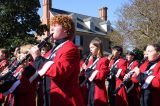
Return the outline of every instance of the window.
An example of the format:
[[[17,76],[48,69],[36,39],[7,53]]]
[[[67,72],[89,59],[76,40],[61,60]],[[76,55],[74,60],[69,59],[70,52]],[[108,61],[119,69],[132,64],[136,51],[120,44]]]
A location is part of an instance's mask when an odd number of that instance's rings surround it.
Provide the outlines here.
[[[74,43],[78,46],[83,46],[83,37],[78,35],[76,35],[74,41]]]
[[[79,46],[80,46],[80,36],[76,35],[75,38],[75,44]]]

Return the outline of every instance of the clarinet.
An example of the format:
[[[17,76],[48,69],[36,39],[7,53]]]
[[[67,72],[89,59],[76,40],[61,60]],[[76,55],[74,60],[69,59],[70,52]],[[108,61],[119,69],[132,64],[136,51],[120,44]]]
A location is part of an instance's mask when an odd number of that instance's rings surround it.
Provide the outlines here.
[[[89,59],[92,54],[91,52],[87,57],[84,62],[84,64],[88,64],[87,63]],[[86,83],[88,80],[88,78],[84,78],[86,79],[80,84],[80,88],[81,87],[85,84],[86,84]],[[81,72],[82,72],[82,71],[81,70]],[[81,74],[81,73],[80,72],[80,74]]]
[[[134,73],[135,72],[130,72],[129,77],[127,79],[123,80],[123,82],[119,85],[117,89],[113,91],[113,94],[116,95],[122,87],[126,85],[131,79],[131,78]]]
[[[123,80],[123,82],[118,86],[116,90],[113,91],[113,94],[116,95],[122,87],[126,85],[131,79],[132,76],[135,72],[134,71],[129,73],[129,77],[127,79]],[[144,57],[142,61],[141,60],[137,67],[139,68],[147,59],[147,57]]]
[[[14,66],[9,69],[5,74],[0,74],[0,81],[2,80],[6,80],[5,79],[8,77],[6,76],[13,75],[16,69],[26,60],[31,57],[31,54],[28,53],[24,58],[16,62]],[[50,38],[51,36],[52,38],[53,33],[49,35],[42,41],[37,45],[39,49],[40,49],[47,43]]]
[[[14,62],[15,62],[17,58],[16,57],[14,58],[12,60],[11,59],[9,63],[10,63],[8,66],[7,65],[3,71],[4,73],[4,71],[8,71],[8,69],[10,69],[14,66]],[[1,72],[1,74],[2,74],[2,73]]]
[[[87,64],[87,63],[89,59],[92,54],[90,52],[89,54],[86,58],[83,64]],[[80,73],[84,70],[81,68],[80,71]]]

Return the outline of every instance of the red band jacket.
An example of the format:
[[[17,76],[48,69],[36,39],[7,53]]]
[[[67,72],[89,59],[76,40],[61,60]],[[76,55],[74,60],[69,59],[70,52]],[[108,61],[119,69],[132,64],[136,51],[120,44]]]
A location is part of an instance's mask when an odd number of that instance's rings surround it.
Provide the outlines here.
[[[45,56],[46,58],[40,57],[42,56],[38,57],[37,58],[34,62],[34,64],[36,68],[38,71],[39,76],[46,76],[50,79],[50,83],[48,91],[51,93],[49,93],[50,97],[50,105],[53,106],[83,106],[83,100],[81,95],[78,81],[78,77],[80,70],[79,61],[80,63],[80,58],[79,51],[76,46],[72,41],[67,40],[67,41],[64,42],[58,45],[53,51],[51,49]],[[46,59],[49,56],[51,56],[52,54],[54,58],[50,60]]]

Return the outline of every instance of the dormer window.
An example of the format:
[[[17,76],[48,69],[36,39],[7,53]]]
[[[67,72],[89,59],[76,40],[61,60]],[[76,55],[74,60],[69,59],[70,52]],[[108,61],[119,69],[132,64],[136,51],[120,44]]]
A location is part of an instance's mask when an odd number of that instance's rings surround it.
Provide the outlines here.
[[[106,21],[104,22],[99,23],[102,29],[106,32],[107,32],[107,22]]]
[[[90,18],[87,18],[83,20],[85,25],[90,29],[92,30],[93,29],[94,31],[94,25],[92,17],[88,17]]]
[[[106,21],[99,23],[99,24],[104,31],[106,32],[110,32],[111,30],[111,25],[110,21]]]

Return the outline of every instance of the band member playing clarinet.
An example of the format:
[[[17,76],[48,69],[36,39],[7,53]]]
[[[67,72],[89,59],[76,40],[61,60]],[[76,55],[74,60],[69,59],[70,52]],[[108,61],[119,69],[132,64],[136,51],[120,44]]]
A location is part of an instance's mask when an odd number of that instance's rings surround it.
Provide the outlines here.
[[[44,101],[46,106],[83,106],[83,100],[81,95],[78,81],[78,77],[80,70],[79,61],[80,63],[80,56],[79,51],[77,47],[72,41],[74,37],[75,28],[74,23],[71,17],[70,16],[62,15],[56,15],[51,19],[50,24],[50,33],[53,33],[52,38],[55,43],[54,47],[48,52],[46,54],[44,57],[40,56],[40,51],[36,45],[32,49],[31,47],[30,53],[34,59],[34,65],[37,71],[37,75],[35,74],[32,79],[37,76],[42,77],[44,77]]]
[[[108,69],[109,64],[109,60],[105,57],[103,57],[102,41],[98,38],[94,38],[90,43],[89,47],[90,49],[91,55],[88,61],[88,64],[83,64],[82,67],[85,71],[86,80],[83,82],[87,81],[84,83],[84,87],[86,83],[88,85],[88,105],[86,106],[109,106],[108,101],[107,93],[106,89],[105,84],[106,75],[109,74],[109,67]]]
[[[138,67],[133,69],[133,72],[135,72],[131,80],[134,82],[139,82],[141,86],[140,99],[140,105],[143,106],[160,106],[160,100],[159,102],[160,94],[160,44],[150,44],[148,45],[147,46],[146,51],[148,59],[144,62],[143,63],[138,69]],[[130,77],[129,73],[126,75],[125,75],[124,79],[126,79]],[[136,79],[133,77],[137,77]]]
[[[128,81],[130,82],[127,82],[126,87],[128,96],[128,100],[129,106],[140,106],[140,90],[139,83],[133,83],[132,81]],[[135,52],[133,51],[128,51],[126,55],[127,64],[127,68],[126,75],[128,73],[136,67],[137,67],[139,63],[136,59],[136,55],[137,56]]]
[[[29,79],[36,71],[32,64],[32,59],[30,58],[29,60],[29,58],[23,62],[14,72],[13,76],[17,79],[8,90],[3,93],[4,96],[6,96],[5,106],[36,106],[36,93],[35,95],[36,89],[36,84],[37,84],[36,80],[32,83],[30,83]],[[18,61],[25,57],[29,50],[32,46],[31,44],[26,44],[28,45],[24,45],[20,46],[20,53],[17,60]],[[12,80],[10,77],[10,81]]]
[[[119,91],[117,95],[113,95],[113,91],[118,87],[123,80],[123,78],[126,72],[127,67],[127,63],[125,59],[123,59],[121,55],[122,55],[123,51],[122,47],[118,46],[114,46],[112,49],[112,58],[109,65],[110,69],[110,74],[108,78],[107,78],[109,82],[108,90],[109,100],[110,106],[128,106],[127,93],[125,87],[124,87]]]

